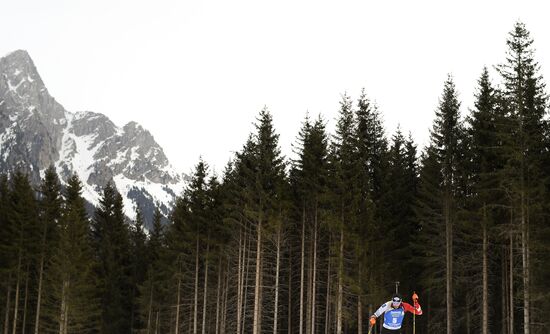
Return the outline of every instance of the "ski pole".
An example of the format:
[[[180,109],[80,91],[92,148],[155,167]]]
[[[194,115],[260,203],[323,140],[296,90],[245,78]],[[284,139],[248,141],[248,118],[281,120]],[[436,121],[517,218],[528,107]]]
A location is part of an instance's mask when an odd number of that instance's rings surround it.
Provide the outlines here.
[[[415,325],[416,309],[416,305],[418,298],[418,297],[416,293],[417,292],[413,292],[413,297],[412,295],[413,301],[413,306],[414,310],[413,315],[413,334],[415,334]]]
[[[372,320],[374,316],[370,316],[372,317],[369,320],[369,327],[368,334],[371,334],[372,328],[374,327],[375,321],[374,324]]]
[[[413,314],[413,334],[415,334],[415,323],[416,309],[415,312]]]

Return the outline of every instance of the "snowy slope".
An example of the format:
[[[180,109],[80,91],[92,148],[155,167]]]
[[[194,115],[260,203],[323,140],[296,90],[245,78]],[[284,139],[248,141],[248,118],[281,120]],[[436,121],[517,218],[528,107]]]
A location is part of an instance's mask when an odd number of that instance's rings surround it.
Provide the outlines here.
[[[183,191],[186,176],[177,172],[170,164],[162,149],[147,130],[135,122],[131,122],[122,127],[117,126],[103,114],[86,111],[73,113],[66,110],[50,95],[27,52],[18,50],[0,59],[0,172],[8,172],[16,168],[26,171],[31,176],[34,183],[38,183],[46,168],[53,164],[64,183],[75,172],[83,182],[83,195],[90,204],[97,205],[101,196],[102,187],[109,181],[114,182],[124,199],[125,209],[127,216],[133,219],[137,205],[141,208],[147,221],[151,220],[154,207],[157,202],[164,214],[168,214],[175,198]]]

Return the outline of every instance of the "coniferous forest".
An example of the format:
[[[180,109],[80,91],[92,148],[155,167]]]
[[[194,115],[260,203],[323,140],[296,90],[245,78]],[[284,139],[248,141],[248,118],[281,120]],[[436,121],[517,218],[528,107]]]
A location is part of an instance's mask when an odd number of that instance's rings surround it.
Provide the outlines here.
[[[370,315],[394,293],[396,280],[407,303],[415,291],[425,314],[414,318],[416,333],[550,333],[550,289],[550,138],[548,98],[528,30],[518,21],[506,39],[507,51],[501,63],[480,70],[473,107],[463,107],[451,75],[442,85],[427,146],[419,148],[408,133],[386,134],[382,113],[364,91],[357,97],[342,96],[334,133],[328,133],[324,118],[306,116],[296,139],[293,159],[282,156],[271,112],[261,109],[250,136],[219,177],[213,174],[204,160],[197,163],[187,189],[179,196],[169,217],[163,217],[157,209],[152,230],[146,230],[140,211],[132,222],[124,215],[122,198],[112,184],[105,185],[99,207],[89,216],[82,195],[82,181],[75,176],[61,183],[53,167],[47,170],[40,185],[32,185],[26,175],[16,170],[0,177],[0,319],[2,333],[109,333],[190,333],[194,334],[257,333],[367,333]],[[404,332],[413,333],[413,316],[407,315]]]

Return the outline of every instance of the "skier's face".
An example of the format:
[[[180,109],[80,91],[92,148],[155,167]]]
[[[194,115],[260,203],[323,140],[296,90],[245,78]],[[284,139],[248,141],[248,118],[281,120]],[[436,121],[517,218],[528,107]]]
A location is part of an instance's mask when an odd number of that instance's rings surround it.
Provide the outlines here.
[[[392,301],[392,307],[394,308],[398,308],[401,304],[401,299],[399,298],[393,298]]]

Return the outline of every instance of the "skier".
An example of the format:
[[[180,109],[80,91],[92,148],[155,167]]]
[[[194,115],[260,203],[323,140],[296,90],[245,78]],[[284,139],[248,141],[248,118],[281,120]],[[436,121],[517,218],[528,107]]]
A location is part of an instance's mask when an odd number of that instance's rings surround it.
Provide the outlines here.
[[[422,315],[422,309],[418,302],[418,297],[415,292],[412,297],[414,303],[414,307],[409,304],[402,301],[402,297],[398,294],[395,294],[392,298],[392,300],[385,303],[371,316],[370,321],[371,329],[376,323],[376,319],[384,313],[384,321],[381,333],[392,334],[397,334],[401,333],[401,327],[406,311],[418,315]]]

